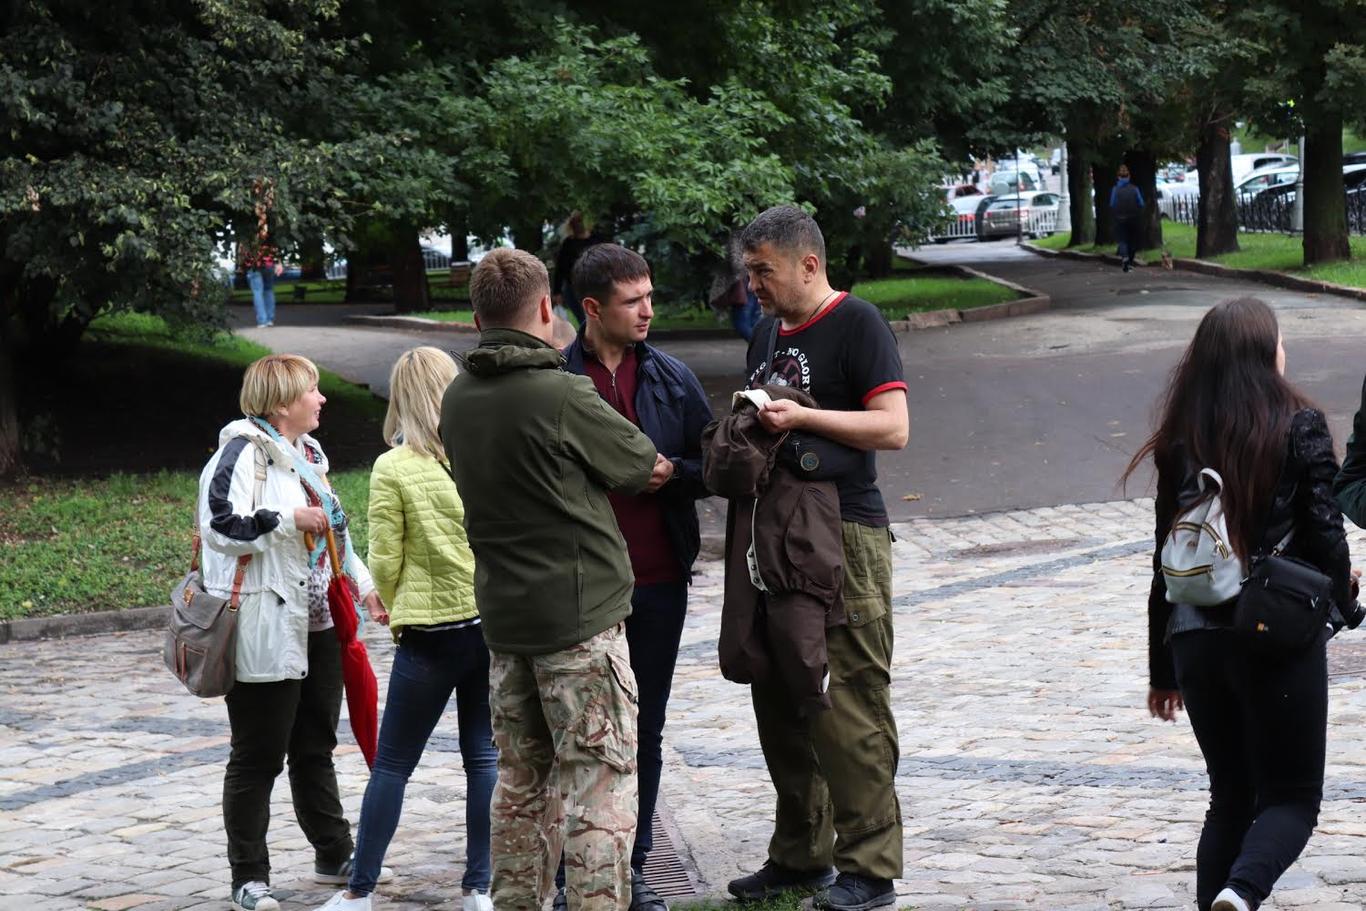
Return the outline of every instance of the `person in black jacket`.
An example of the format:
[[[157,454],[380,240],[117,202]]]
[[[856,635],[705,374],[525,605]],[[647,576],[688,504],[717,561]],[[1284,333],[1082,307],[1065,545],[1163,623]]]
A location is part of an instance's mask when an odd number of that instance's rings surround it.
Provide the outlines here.
[[[1145,201],[1139,188],[1131,182],[1130,171],[1126,165],[1120,165],[1117,174],[1117,181],[1110,194],[1110,207],[1114,217],[1114,224],[1117,241],[1117,253],[1123,261],[1123,272],[1129,272],[1134,265],[1136,239],[1145,205]]]
[[[687,365],[646,342],[653,313],[653,287],[649,265],[638,253],[615,243],[600,243],[582,252],[573,268],[572,285],[579,293],[588,321],[565,351],[565,370],[590,378],[604,401],[648,436],[658,450],[652,479],[642,492],[609,494],[609,501],[626,545],[634,577],[631,615],[625,620],[625,632],[639,692],[638,747],[639,812],[633,852],[630,911],[667,911],[667,904],[644,879],[643,869],[653,845],[652,824],[662,773],[662,736],[686,612],[693,565],[701,547],[696,501],[709,495],[702,481],[701,433],[713,416],[701,383]]]
[[[1326,643],[1332,629],[1299,652],[1260,652],[1231,628],[1233,602],[1207,607],[1169,603],[1160,560],[1161,548],[1176,518],[1201,499],[1196,477],[1203,467],[1215,468],[1224,480],[1220,494],[1233,552],[1244,562],[1294,532],[1284,553],[1314,565],[1333,581],[1333,628],[1357,625],[1361,619],[1342,521],[1332,487],[1338,468],[1325,416],[1284,378],[1284,352],[1275,315],[1263,301],[1247,298],[1223,302],[1206,313],[1167,388],[1157,429],[1129,463],[1126,480],[1149,455],[1157,468],[1155,571],[1149,597],[1149,711],[1169,722],[1184,705],[1208,768],[1211,799],[1197,853],[1197,900],[1200,911],[1251,911],[1267,898],[1275,881],[1299,856],[1316,824],[1323,786],[1327,713]]]

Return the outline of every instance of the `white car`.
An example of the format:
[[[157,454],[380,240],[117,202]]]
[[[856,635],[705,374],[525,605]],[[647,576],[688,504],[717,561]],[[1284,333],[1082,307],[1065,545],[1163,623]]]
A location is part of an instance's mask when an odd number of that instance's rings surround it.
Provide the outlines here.
[[[1298,168],[1298,158],[1293,155],[1278,153],[1237,154],[1231,157],[1232,178],[1235,185],[1254,172],[1274,168]],[[1192,169],[1186,172],[1186,183],[1193,181],[1198,184],[1198,170]]]

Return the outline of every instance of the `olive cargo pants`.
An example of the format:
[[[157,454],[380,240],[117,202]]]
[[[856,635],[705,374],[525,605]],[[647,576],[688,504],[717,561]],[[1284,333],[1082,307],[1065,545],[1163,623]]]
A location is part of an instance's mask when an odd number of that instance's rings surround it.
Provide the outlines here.
[[[752,695],[761,746],[777,797],[775,825],[768,856],[774,864],[797,870],[827,869],[833,864],[839,871],[886,879],[899,878],[903,867],[902,822],[894,781],[900,753],[890,698],[890,668],[894,638],[891,611],[891,531],[847,522],[843,524],[844,602],[849,624],[826,631],[832,708],[803,721],[794,701],[782,686],[754,684]]]

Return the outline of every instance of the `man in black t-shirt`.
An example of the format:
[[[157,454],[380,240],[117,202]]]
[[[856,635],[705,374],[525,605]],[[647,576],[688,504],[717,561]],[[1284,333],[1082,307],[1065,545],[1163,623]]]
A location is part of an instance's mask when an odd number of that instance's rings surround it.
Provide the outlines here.
[[[849,625],[826,630],[832,709],[804,719],[780,684],[755,683],[752,695],[761,745],[777,795],[776,819],[768,859],[759,871],[731,882],[728,890],[740,899],[765,899],[791,889],[821,887],[813,906],[834,911],[863,911],[893,904],[903,861],[901,817],[894,781],[900,751],[889,697],[893,633],[891,610],[891,536],[886,508],[876,482],[874,451],[903,449],[910,435],[905,383],[896,339],[880,310],[867,302],[829,287],[823,237],[813,218],[794,206],[779,206],[764,211],[741,233],[745,264],[752,288],[769,316],[756,327],[748,354],[749,386],[781,382],[808,391],[821,407],[815,410],[784,399],[766,404],[759,417],[768,430],[793,434],[783,451],[809,474],[821,473],[837,485],[843,522],[844,602]]]

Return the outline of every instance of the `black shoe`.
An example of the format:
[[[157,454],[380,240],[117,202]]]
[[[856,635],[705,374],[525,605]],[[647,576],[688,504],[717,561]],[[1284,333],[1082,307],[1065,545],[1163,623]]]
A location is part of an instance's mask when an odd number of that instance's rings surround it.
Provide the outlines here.
[[[811,907],[825,911],[865,911],[895,904],[895,891],[891,880],[874,878],[857,874],[841,872],[828,890],[815,896]]]
[[[812,871],[799,871],[780,866],[768,861],[755,873],[730,881],[727,888],[730,894],[741,901],[758,901],[773,898],[792,890],[816,890],[832,885],[836,880],[836,871],[830,868]]]
[[[568,907],[566,892],[564,888],[560,887],[557,891],[552,902],[552,911],[567,911]]]
[[[1125,260],[1122,267],[1123,272],[1128,273],[1131,269],[1131,265],[1129,261]]]
[[[646,881],[642,871],[633,868],[632,873],[630,911],[670,911],[664,899],[658,895]]]

